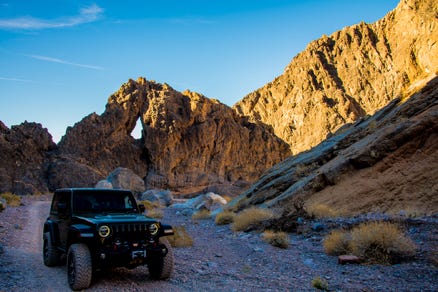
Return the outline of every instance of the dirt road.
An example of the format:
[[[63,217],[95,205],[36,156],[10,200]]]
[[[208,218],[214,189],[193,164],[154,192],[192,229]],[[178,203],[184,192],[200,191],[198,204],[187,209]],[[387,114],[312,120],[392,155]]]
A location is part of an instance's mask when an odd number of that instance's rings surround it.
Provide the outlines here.
[[[271,291],[314,291],[311,284],[313,278],[320,277],[326,280],[330,290],[367,291],[438,291],[438,270],[428,259],[428,251],[438,243],[437,225],[421,225],[410,228],[409,233],[419,246],[418,257],[415,261],[391,266],[371,265],[338,265],[336,258],[325,255],[322,249],[322,234],[290,235],[291,245],[287,250],[275,248],[263,242],[258,233],[233,233],[228,226],[216,226],[212,220],[193,221],[190,217],[183,216],[176,209],[168,208],[165,212],[164,222],[177,226],[184,226],[195,241],[193,247],[175,249],[175,270],[169,281],[155,281],[149,278],[147,268],[137,268],[133,270],[117,269],[93,277],[92,285],[88,291]],[[49,200],[33,199],[24,201],[24,206],[7,209],[0,213],[0,241],[4,251],[0,255],[0,291],[70,291],[67,281],[65,266],[50,268],[44,266],[42,259],[42,227],[49,210]]]

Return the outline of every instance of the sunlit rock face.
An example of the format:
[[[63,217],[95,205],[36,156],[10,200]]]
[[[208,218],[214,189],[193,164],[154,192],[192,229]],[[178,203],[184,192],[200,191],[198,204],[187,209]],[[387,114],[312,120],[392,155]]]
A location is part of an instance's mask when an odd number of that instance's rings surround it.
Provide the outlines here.
[[[61,155],[77,161],[83,160],[103,176],[119,166],[128,168],[144,178],[148,187],[165,188],[182,191],[192,188],[196,189],[218,184],[231,185],[235,184],[245,186],[259,177],[263,171],[290,155],[288,145],[271,133],[270,129],[259,123],[250,123],[246,118],[238,116],[231,108],[217,101],[189,91],[181,93],[166,84],[160,84],[140,78],[136,81],[130,80],[109,98],[105,112],[101,115],[91,114],[68,130],[59,145]],[[139,118],[143,128],[141,139],[136,140],[130,135],[136,125]]]
[[[304,51],[297,55],[286,68],[283,74],[263,87],[246,96],[234,106],[239,113],[272,126],[275,134],[288,143],[294,154],[315,146],[344,124],[373,113],[387,104],[391,100],[404,94],[412,84],[428,76],[435,74],[438,67],[438,26],[436,17],[438,3],[434,0],[402,0],[397,7],[382,19],[372,24],[360,23],[311,42]]]

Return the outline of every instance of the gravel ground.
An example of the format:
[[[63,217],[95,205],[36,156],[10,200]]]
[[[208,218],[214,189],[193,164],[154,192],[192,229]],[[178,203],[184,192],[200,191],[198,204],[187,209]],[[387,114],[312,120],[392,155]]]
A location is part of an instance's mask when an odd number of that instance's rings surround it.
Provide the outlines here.
[[[262,241],[258,233],[233,233],[228,226],[216,226],[212,220],[202,220],[194,221],[189,217],[180,214],[177,209],[166,208],[163,222],[178,226],[184,226],[194,240],[193,247],[175,249],[175,268],[172,277],[167,281],[155,281],[149,278],[147,268],[143,267],[131,270],[119,269],[95,275],[89,291],[144,291],[148,290],[161,291],[313,291],[311,283],[313,278],[320,277],[326,280],[330,290],[343,291],[438,291],[438,268],[432,264],[431,258],[438,245],[438,217],[421,220],[414,220],[409,223],[407,230],[418,246],[417,257],[412,261],[390,266],[378,265],[338,265],[337,258],[325,255],[322,246],[323,233],[310,233],[303,235],[290,234],[291,243],[289,249],[278,249]],[[22,206],[15,208],[9,207],[0,214],[0,291],[69,291],[65,267],[47,268],[42,262],[42,227],[49,210],[49,195],[33,198],[24,198]]]

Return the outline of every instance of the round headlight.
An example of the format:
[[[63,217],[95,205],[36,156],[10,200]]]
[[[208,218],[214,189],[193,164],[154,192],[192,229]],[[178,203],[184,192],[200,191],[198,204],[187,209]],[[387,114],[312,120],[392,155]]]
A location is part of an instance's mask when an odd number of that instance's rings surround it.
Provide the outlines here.
[[[108,237],[110,235],[111,231],[110,227],[105,225],[104,225],[99,228],[99,235],[104,238]]]
[[[149,231],[151,235],[155,235],[157,234],[159,230],[159,226],[158,223],[154,223],[150,225],[149,226]]]

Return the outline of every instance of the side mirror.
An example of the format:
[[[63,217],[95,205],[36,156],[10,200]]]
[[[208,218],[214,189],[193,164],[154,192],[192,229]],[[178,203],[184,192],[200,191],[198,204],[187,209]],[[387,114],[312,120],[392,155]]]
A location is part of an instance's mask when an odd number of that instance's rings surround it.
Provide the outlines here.
[[[140,210],[141,213],[144,213],[146,209],[144,204],[138,204],[138,206]]]

